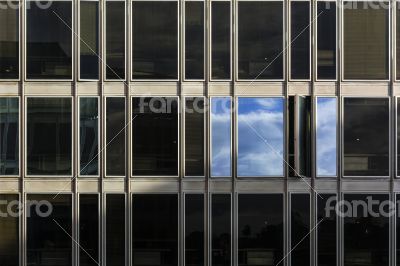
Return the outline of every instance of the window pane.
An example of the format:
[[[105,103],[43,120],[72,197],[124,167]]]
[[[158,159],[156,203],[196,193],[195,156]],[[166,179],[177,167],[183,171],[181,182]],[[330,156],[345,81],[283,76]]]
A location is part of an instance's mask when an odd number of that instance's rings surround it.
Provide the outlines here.
[[[185,197],[185,263],[186,266],[204,266],[204,256],[205,250],[204,243],[204,196],[201,194],[186,194]]]
[[[133,195],[132,202],[132,266],[150,265],[154,266],[171,265],[178,265],[178,198],[176,194],[141,194]]]
[[[336,247],[337,241],[337,217],[336,213],[335,208],[337,201],[336,195],[332,194],[316,194],[317,202],[317,239],[318,243],[317,247],[318,253],[317,252],[319,266],[336,266],[337,258],[337,251]]]
[[[345,176],[389,176],[389,99],[385,98],[344,98],[344,119],[343,123],[344,139],[343,148],[344,152],[343,165]]]
[[[283,256],[283,197],[279,194],[238,194],[238,264],[243,266],[258,265],[276,265],[282,262]],[[303,264],[292,264],[295,265],[305,265]]]
[[[99,262],[99,217],[98,194],[93,194],[89,195],[81,194],[79,197],[79,246],[82,248],[79,248],[79,266],[98,266]]]
[[[291,265],[311,265],[310,262],[310,230],[310,194],[291,194],[291,256]]]
[[[396,120],[397,124],[397,176],[400,176],[400,101],[398,98],[397,100],[397,116]]]
[[[344,66],[344,79],[388,79],[388,41],[389,37],[388,22],[389,15],[388,2],[379,3],[377,2],[370,3],[366,2],[357,2],[345,2],[343,8],[343,18],[344,22],[343,31],[344,58],[343,56]]]
[[[108,97],[106,100],[106,175],[111,176],[125,176],[125,136],[126,132],[125,117],[125,97]]]
[[[105,36],[106,42],[106,79],[125,79],[125,1],[106,1],[106,32]]]
[[[204,97],[189,97],[185,99],[186,108],[185,109],[185,176],[204,176],[204,118]]]
[[[396,2],[396,79],[400,79],[400,7],[398,2]]]
[[[99,14],[98,7],[99,3],[94,1],[81,1],[80,4],[80,79],[99,79]]]
[[[106,266],[118,266],[125,265],[125,202],[125,198],[124,194],[107,194],[106,197],[106,239],[105,243],[106,247]]]
[[[284,100],[281,98],[256,98],[238,97],[238,166],[238,176],[283,176],[283,141],[284,131],[283,120]]]
[[[311,126],[312,122],[311,117],[311,96],[297,96],[298,102],[298,113],[297,117],[298,121],[297,120],[298,134],[297,142],[298,150],[298,173],[303,176],[311,177],[311,149],[312,151],[311,142]]]
[[[133,114],[132,121],[132,161],[133,175],[162,176],[168,175],[173,176],[178,175],[178,99],[175,97],[134,97],[132,105]]]
[[[211,14],[212,18],[211,23],[211,31],[212,35],[211,40],[211,65],[212,70],[211,77],[213,79],[230,79],[231,75],[230,59],[231,57],[231,26],[230,1],[211,1]]]
[[[99,153],[98,142],[99,126],[98,103],[98,98],[94,97],[79,97],[80,107],[80,171],[80,175],[98,175],[99,173],[98,166],[99,168]]]
[[[337,102],[336,98],[330,97],[318,97],[316,109],[317,113],[316,118],[316,152],[317,176],[337,176]]]
[[[368,194],[344,194],[344,201],[351,206],[345,207],[344,216],[344,229],[343,233],[344,239],[344,266],[357,266],[361,265],[376,266],[385,266],[389,265],[389,218],[381,215],[383,213],[388,214],[388,205],[384,202],[390,199],[388,195],[382,194],[366,195]],[[377,203],[367,204],[369,200],[370,197],[370,202],[377,201]],[[385,205],[383,212],[378,209]]]
[[[0,200],[4,203],[0,206],[0,210],[2,214],[9,214],[5,217],[1,217],[0,222],[0,234],[1,238],[0,243],[0,265],[11,266],[19,266],[19,216],[21,210],[17,209],[20,205],[18,195],[14,194],[0,194]]]
[[[35,98],[27,98],[27,150],[27,175],[72,175],[72,125],[71,106],[72,108],[71,98]]]
[[[239,79],[283,79],[283,74],[283,2],[265,1],[238,1],[238,8],[238,75]]]
[[[400,264],[400,212],[398,207],[399,205],[400,197],[399,193],[395,195],[396,201],[396,226],[395,231],[396,229],[396,236],[395,234],[396,240],[395,239],[396,245],[396,251],[395,249],[396,255],[395,253],[396,259],[396,266],[399,266]]]
[[[70,236],[72,235],[72,212],[71,195],[65,194],[46,194],[44,195],[27,195],[27,201],[29,204],[29,214],[27,218],[27,265],[38,265],[42,266],[46,265],[73,266],[72,257],[72,240]]]
[[[336,2],[317,2],[317,68],[317,79],[336,79],[336,12]]]
[[[295,1],[290,3],[291,5],[291,73],[291,79],[309,79],[310,77],[310,11],[310,2],[306,1]]]
[[[26,49],[27,57],[27,79],[72,79],[72,32],[70,28],[72,27],[72,1],[52,1],[47,3],[45,8],[43,8],[43,3],[35,1],[27,1],[26,18],[27,33],[26,31],[27,45]]]
[[[18,79],[19,75],[19,2],[15,1],[11,1],[9,2],[3,2],[3,6],[0,10],[0,79]]]
[[[6,97],[4,98],[0,98],[0,175],[19,175],[19,99],[16,97],[10,98]]]
[[[232,236],[231,229],[231,198],[230,194],[212,194],[211,197],[211,251],[211,266],[231,266],[231,240]]]
[[[230,97],[212,97],[211,100],[211,158],[211,176],[216,177],[227,177],[231,176],[231,105],[232,105]]]
[[[132,45],[133,53],[133,79],[178,79],[178,13],[178,1],[132,1],[132,7],[133,41]]]

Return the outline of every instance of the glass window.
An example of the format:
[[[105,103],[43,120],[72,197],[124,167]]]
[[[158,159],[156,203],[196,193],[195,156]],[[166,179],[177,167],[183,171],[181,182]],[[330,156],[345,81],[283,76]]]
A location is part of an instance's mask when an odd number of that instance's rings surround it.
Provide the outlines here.
[[[310,237],[310,220],[311,222],[310,213],[310,194],[295,194],[291,194],[291,235],[291,265],[311,265],[310,257],[310,244],[311,246]]]
[[[19,99],[16,97],[2,97],[0,100],[0,175],[19,175]]]
[[[212,71],[211,76],[212,79],[231,79],[231,12],[230,14],[231,6],[231,1],[211,1],[211,35],[211,67]]]
[[[185,176],[204,176],[204,133],[205,135],[204,128],[205,124],[204,117],[204,97],[186,97],[185,100],[185,168]]]
[[[132,1],[132,22],[133,34],[132,38],[133,60],[132,64],[133,72],[133,79],[178,79],[178,1]]]
[[[400,101],[398,98],[397,100],[397,115],[396,119],[397,125],[397,176],[400,176]]]
[[[396,79],[400,79],[400,7],[398,2],[396,0],[395,4],[396,2]]]
[[[283,176],[283,158],[284,128],[283,124],[284,98],[256,98],[238,97],[238,157],[237,162],[238,176]]]
[[[27,79],[72,79],[72,33],[71,29],[72,25],[72,1],[52,1],[44,3],[37,1],[27,1],[26,16],[26,36],[27,42],[26,46],[27,66]]]
[[[126,132],[125,115],[125,97],[108,97],[106,100],[106,176],[125,176],[125,136]]]
[[[336,98],[332,97],[319,97],[318,96],[316,106],[316,166],[317,176],[337,176],[337,102]]]
[[[20,208],[19,196],[15,194],[0,194],[0,200],[2,203],[0,206],[0,210],[2,214],[7,214],[6,216],[2,215],[0,222],[0,233],[1,237],[0,244],[0,265],[11,266],[19,266],[19,259],[20,255],[19,248],[19,215],[21,212]]]
[[[99,266],[99,207],[98,205],[99,201],[97,194],[80,194],[79,197],[79,260],[79,266]]]
[[[27,157],[27,175],[72,175],[72,117],[71,113],[72,103],[72,98],[49,98],[33,97],[27,99],[27,128],[26,137],[27,145],[26,149]]]
[[[343,152],[344,154],[343,163],[344,176],[389,176],[389,98],[344,98],[344,109],[343,113],[344,117],[343,124]]]
[[[106,27],[105,38],[106,60],[106,79],[111,80],[125,80],[125,1],[106,1]]]
[[[238,79],[283,79],[283,1],[238,1]]]
[[[185,79],[204,79],[204,11],[204,1],[186,1],[185,4]]]
[[[79,123],[80,129],[79,137],[80,143],[80,175],[99,175],[99,135],[99,120],[98,101],[98,97],[81,97],[79,99],[80,111],[79,109],[80,119]]]
[[[133,115],[132,122],[132,161],[133,175],[146,176],[178,176],[178,97],[134,97],[132,104]]]
[[[185,258],[185,266],[204,266],[205,243],[204,239],[205,235],[204,228],[204,196],[201,194],[186,194],[185,197]]]
[[[382,194],[374,194],[370,195],[364,194],[345,194],[344,199],[346,206],[343,211],[344,215],[343,243],[344,249],[344,265],[349,266],[357,266],[361,265],[376,266],[389,266],[389,217],[381,215],[389,213],[387,201],[389,200],[388,195]]]
[[[99,79],[99,3],[95,1],[81,1],[80,4],[80,79],[92,79],[96,80]]]
[[[294,1],[290,3],[291,19],[291,33],[290,31],[291,39],[291,67],[290,71],[291,75],[291,79],[310,79],[310,1]]]
[[[231,266],[231,240],[232,236],[231,227],[231,194],[212,194],[211,197],[211,266]]]
[[[388,25],[389,13],[389,2],[381,2],[353,1],[351,2],[345,2],[343,8],[343,58],[344,70],[343,75],[344,79],[371,79],[375,80],[382,79],[388,79],[389,75],[388,64],[389,60],[388,56],[389,52],[389,29]]]
[[[19,1],[1,1],[2,7],[0,10],[0,79],[18,79],[19,75]]]
[[[283,196],[280,194],[238,194],[238,264],[243,266],[258,265],[276,265],[281,263],[283,258],[283,240],[284,236],[283,231]],[[306,264],[297,264],[301,266]]]
[[[329,2],[321,1],[317,3],[317,69],[317,79],[336,79],[336,22],[336,2]]]
[[[125,194],[106,194],[106,239],[105,241],[106,249],[105,253],[106,263],[107,266],[118,266],[125,265],[125,199]]]
[[[68,194],[49,194],[33,195],[27,194],[27,200],[29,215],[27,215],[27,251],[27,265],[38,265],[42,266],[46,265],[73,266],[72,255],[72,245],[73,239],[71,239],[72,231],[72,197]]]
[[[231,177],[231,164],[232,160],[231,155],[231,107],[232,105],[230,97],[212,97],[211,100],[211,177]]]
[[[400,264],[400,211],[398,207],[399,206],[400,196],[399,194],[396,194],[396,216],[396,226],[395,231],[396,229],[396,236],[395,234],[396,240],[395,238],[396,251],[395,249],[396,255],[395,253],[396,259],[396,266],[399,266]]]
[[[337,250],[336,246],[337,242],[337,215],[335,209],[337,201],[337,198],[335,194],[316,194],[317,202],[317,255],[318,265],[323,266],[337,266]]]
[[[154,266],[171,265],[178,265],[178,196],[175,194],[137,194],[132,197],[132,266],[150,265]]]

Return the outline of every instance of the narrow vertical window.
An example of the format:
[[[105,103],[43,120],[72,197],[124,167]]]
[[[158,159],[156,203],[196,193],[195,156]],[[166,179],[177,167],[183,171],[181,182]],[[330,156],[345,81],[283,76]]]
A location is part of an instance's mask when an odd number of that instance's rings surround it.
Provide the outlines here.
[[[231,107],[232,105],[230,97],[212,97],[211,100],[211,177],[231,177],[231,165],[232,161],[231,154],[232,153],[231,146]]]
[[[99,2],[95,1],[81,1],[80,4],[80,69],[80,79],[95,80],[99,79]]]
[[[310,262],[311,257],[310,252],[311,251],[310,224],[311,219],[310,216],[310,194],[296,194],[291,194],[291,211],[290,215],[291,239],[291,265],[310,265],[311,261]]]
[[[4,203],[0,205],[0,210],[2,214],[9,214],[0,218],[0,233],[1,237],[0,254],[0,265],[15,266],[19,266],[20,257],[19,244],[19,239],[20,231],[19,220],[22,215],[12,215],[21,213],[20,204],[13,204],[19,202],[19,196],[16,194],[0,194],[0,201]]]
[[[185,100],[185,176],[204,176],[204,124],[205,126],[204,118],[204,97],[186,97]]]
[[[397,176],[400,176],[400,101],[397,97],[397,115],[396,119],[397,127]]]
[[[231,210],[231,194],[212,194],[211,197],[211,266],[231,266],[231,260],[232,230],[231,219],[232,215]]]
[[[329,266],[337,266],[337,236],[338,232],[337,227],[337,214],[335,209],[337,202],[337,198],[335,194],[316,194],[317,202],[317,245],[317,257],[318,265]]]
[[[396,8],[396,48],[396,79],[399,80],[400,78],[400,9],[399,2],[397,1],[395,2]]]
[[[195,79],[200,80],[204,79],[204,35],[205,37],[204,28],[204,1],[185,1],[185,69],[185,79]]]
[[[20,3],[17,1],[0,1],[0,4],[2,4],[2,8],[0,10],[0,79],[19,79],[19,9]]]
[[[125,194],[107,194],[106,197],[106,217],[105,252],[105,260],[107,266],[118,266],[125,265],[125,239],[126,235],[125,228]]]
[[[185,231],[185,265],[189,266],[203,266],[205,261],[204,258],[205,251],[204,230],[204,198],[203,194],[185,194],[185,226],[184,224]]]
[[[105,38],[106,64],[105,68],[106,75],[106,79],[111,80],[125,80],[125,1],[106,1],[106,21]]]
[[[125,115],[125,97],[108,97],[106,100],[106,176],[125,176],[125,136],[126,132]]]
[[[19,99],[16,97],[2,97],[0,100],[0,175],[19,175]]]
[[[99,205],[98,207],[99,201],[97,194],[80,194],[79,197],[79,246],[83,248],[79,248],[79,266],[98,266],[99,262]]]

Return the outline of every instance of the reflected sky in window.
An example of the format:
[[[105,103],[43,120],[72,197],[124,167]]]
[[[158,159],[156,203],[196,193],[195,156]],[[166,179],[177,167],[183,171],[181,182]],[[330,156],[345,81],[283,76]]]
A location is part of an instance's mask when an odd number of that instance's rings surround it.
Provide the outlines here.
[[[317,168],[317,176],[337,176],[337,150],[336,152],[337,146],[337,131],[336,127],[337,123],[337,118],[336,114],[337,106],[336,98],[328,97],[318,97],[317,100],[317,121],[316,146]]]
[[[283,156],[284,140],[283,111],[284,102],[283,98],[247,98],[243,97],[238,99],[238,159],[237,164],[239,176],[283,176]]]
[[[211,176],[216,177],[224,177],[231,176],[231,97],[212,97],[211,100],[211,131],[212,144],[211,151],[212,155],[211,172]]]

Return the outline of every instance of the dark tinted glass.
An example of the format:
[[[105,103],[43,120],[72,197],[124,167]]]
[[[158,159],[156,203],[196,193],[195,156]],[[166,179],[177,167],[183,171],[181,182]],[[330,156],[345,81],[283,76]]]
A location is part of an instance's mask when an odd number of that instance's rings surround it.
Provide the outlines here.
[[[99,3],[94,1],[81,1],[80,4],[80,79],[99,79],[99,12],[98,7]]]
[[[44,2],[27,1],[26,16],[26,24],[27,30],[26,34],[27,42],[26,48],[27,58],[27,78],[32,79],[72,79],[72,33],[71,29],[72,25],[72,1],[55,1],[43,3]]]
[[[231,38],[231,18],[230,9],[231,1],[211,1],[211,14],[212,18],[211,23],[211,30],[212,34],[211,41],[211,65],[212,70],[211,77],[213,79],[230,79],[231,75],[230,59],[231,55],[231,46],[230,42]]]
[[[132,266],[150,265],[155,266],[178,265],[178,198],[176,194],[144,194],[140,195],[133,195],[132,204]]]
[[[125,79],[125,1],[106,1],[106,42],[105,46],[106,50],[106,79]]]
[[[132,5],[133,41],[132,45],[133,59],[132,65],[133,69],[133,79],[178,79],[178,61],[178,1],[133,1]]]
[[[399,4],[400,3],[396,2],[396,42],[396,79],[400,79],[400,9]]]
[[[397,176],[400,176],[400,101],[398,98],[397,100],[397,121],[396,119],[397,125]]]
[[[400,264],[400,212],[398,208],[396,208],[396,241],[395,239],[396,245],[396,251],[395,249],[396,255],[396,265],[399,266]],[[399,194],[396,194],[396,206],[398,206],[400,198]]]
[[[176,97],[159,97],[153,98],[147,97],[133,98],[132,108],[133,112],[132,123],[132,161],[133,175],[169,175],[174,176],[178,175],[178,101]]]
[[[125,117],[125,97],[110,97],[106,99],[106,175],[111,176],[125,176],[125,136],[126,132]]]
[[[99,214],[98,199],[98,195],[94,194],[90,195],[81,194],[79,197],[79,244],[81,248],[79,250],[79,266],[95,266],[99,264]]]
[[[291,257],[291,261],[292,265],[311,265],[310,258],[310,230],[310,194],[291,194],[291,250],[292,248]]]
[[[265,265],[272,266],[282,262],[283,256],[283,197],[279,194],[239,194],[238,199],[238,264],[243,266],[258,265]],[[305,265],[303,264],[292,264],[295,265]]]
[[[263,2],[259,1],[240,1],[238,4],[238,69],[238,75],[239,79],[283,79],[283,55],[282,51],[283,47],[283,2],[279,2],[267,1]]]
[[[185,176],[204,176],[204,124],[204,98],[200,97],[188,97],[185,101],[186,106],[185,111]]]
[[[111,266],[120,266],[125,265],[125,202],[125,198],[124,194],[107,194],[106,197],[106,249],[106,265]]]
[[[19,2],[15,1],[10,2],[6,1],[2,3],[2,7],[0,10],[0,79],[18,79],[19,75]]]
[[[316,194],[317,202],[317,244],[318,242],[317,248],[318,264],[316,265],[323,266],[336,266],[337,258],[336,260],[337,251],[336,247],[337,233],[337,216],[335,210],[336,202],[336,195],[332,194]]]
[[[382,215],[383,214],[388,215],[388,204],[384,203],[389,199],[388,195],[380,194],[371,195],[363,194],[345,194],[344,199],[347,203],[343,210],[344,216],[344,229],[343,233],[344,239],[344,266],[357,266],[361,265],[376,266],[385,266],[389,265],[389,218]],[[367,204],[370,196],[370,202],[377,201],[377,203],[371,204]],[[378,209],[384,206],[381,211]]]
[[[344,139],[343,148],[344,152],[343,165],[345,176],[389,176],[389,99],[385,98],[344,98],[344,118],[343,125]]]
[[[389,2],[380,3],[376,2],[369,3],[365,2],[345,2],[343,8],[343,58],[344,70],[343,74],[344,79],[388,79],[389,74],[388,67],[389,27],[388,29],[389,8]]]
[[[204,238],[204,196],[201,194],[186,194],[185,197],[185,265],[190,266],[203,266],[204,264],[205,245]]]
[[[72,257],[72,240],[70,236],[72,235],[72,214],[71,195],[63,194],[53,195],[28,195],[26,201],[30,203],[29,212],[27,216],[27,265],[48,266],[46,265],[73,266]]]
[[[80,175],[98,175],[99,173],[98,166],[99,168],[99,158],[98,154],[99,152],[98,143],[99,127],[98,104],[98,98],[92,97],[82,97],[79,99],[80,107],[80,119],[79,123],[80,129],[80,134],[79,138],[80,142]]]
[[[212,194],[211,197],[211,266],[231,266],[231,240],[232,236],[231,229],[231,198],[230,194]]]
[[[19,99],[17,98],[5,97],[7,98],[0,98],[0,175],[19,175]]]
[[[317,69],[317,79],[336,79],[336,2],[321,2],[323,1],[317,3]]]
[[[186,1],[185,4],[185,79],[204,79],[204,1]]]
[[[19,199],[18,195],[12,194],[0,194],[0,201],[4,202],[0,206],[0,210],[2,214],[9,214],[5,217],[1,217],[0,222],[0,265],[15,266],[19,266],[19,217],[18,213],[22,210],[18,210],[19,204]],[[11,209],[7,208],[11,205]]]
[[[72,175],[72,133],[71,98],[35,98],[27,98],[27,148],[27,173],[30,175]]]

